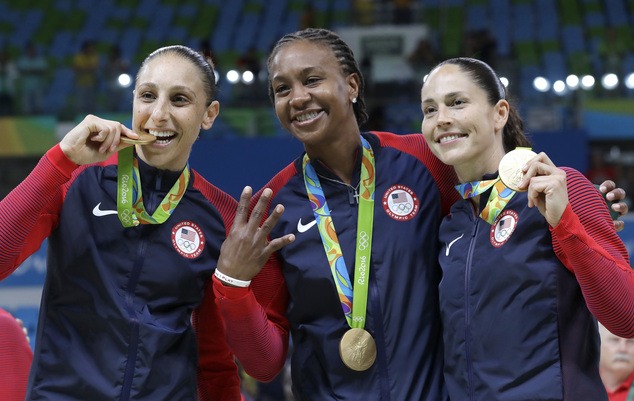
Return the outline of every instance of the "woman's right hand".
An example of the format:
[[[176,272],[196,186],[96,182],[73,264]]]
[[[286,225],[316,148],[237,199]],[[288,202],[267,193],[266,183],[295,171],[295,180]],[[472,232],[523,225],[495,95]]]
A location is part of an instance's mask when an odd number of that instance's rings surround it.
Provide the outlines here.
[[[137,140],[138,136],[136,133],[119,122],[102,119],[93,115],[87,115],[83,121],[66,134],[60,143],[60,147],[66,156],[77,165],[82,165],[94,163],[106,160],[115,153],[124,148],[132,145],[121,142],[120,139],[121,135],[127,136]]]
[[[272,192],[269,188],[265,189],[249,217],[249,207],[252,191],[247,185],[242,192],[234,221],[227,238],[222,245],[217,267],[220,272],[237,280],[248,281],[257,275],[265,264],[271,254],[294,241],[294,234],[289,234],[269,241],[268,236],[284,211],[284,207],[280,205],[276,206],[260,227],[260,223],[265,214],[266,208],[271,198]]]

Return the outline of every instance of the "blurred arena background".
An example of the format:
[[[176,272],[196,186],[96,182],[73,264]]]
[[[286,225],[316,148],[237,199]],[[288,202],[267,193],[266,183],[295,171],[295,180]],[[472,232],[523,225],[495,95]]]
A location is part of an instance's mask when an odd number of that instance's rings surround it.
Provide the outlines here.
[[[88,113],[120,121],[129,126],[133,81],[140,63],[150,51],[167,44],[185,44],[213,58],[216,67],[221,107],[219,117],[211,130],[202,132],[189,164],[215,184],[237,198],[244,185],[260,188],[272,175],[295,158],[303,147],[279,126],[267,94],[266,60],[269,50],[280,36],[309,26],[334,29],[351,45],[365,75],[370,120],[364,128],[402,133],[420,132],[419,90],[424,76],[437,61],[456,56],[472,56],[488,62],[500,73],[517,102],[537,151],[546,151],[556,164],[577,168],[597,184],[609,177],[627,190],[630,209],[634,209],[634,22],[634,0],[140,0],[0,0],[0,192],[3,197],[28,174],[40,157]],[[46,242],[41,250],[24,263],[12,276],[0,283],[0,306],[24,320],[33,340],[45,268]],[[631,253],[634,249],[634,219],[626,215],[626,228],[621,234]],[[96,57],[99,65],[90,71],[79,69],[77,57]]]

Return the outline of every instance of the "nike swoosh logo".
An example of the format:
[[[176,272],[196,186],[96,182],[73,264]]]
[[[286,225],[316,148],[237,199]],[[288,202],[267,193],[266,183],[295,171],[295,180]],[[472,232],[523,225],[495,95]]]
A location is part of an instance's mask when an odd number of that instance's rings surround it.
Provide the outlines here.
[[[448,244],[446,248],[446,256],[450,255],[449,254],[450,249],[453,244],[464,236],[464,232],[461,236],[455,239]]]
[[[298,232],[303,233],[310,229],[310,228],[316,224],[316,220],[314,220],[307,224],[302,224],[301,217],[298,222],[297,227]]]
[[[92,211],[93,215],[99,217],[100,217],[113,214],[117,214],[119,213],[115,210],[101,210],[100,207],[101,203],[100,203],[96,205]]]

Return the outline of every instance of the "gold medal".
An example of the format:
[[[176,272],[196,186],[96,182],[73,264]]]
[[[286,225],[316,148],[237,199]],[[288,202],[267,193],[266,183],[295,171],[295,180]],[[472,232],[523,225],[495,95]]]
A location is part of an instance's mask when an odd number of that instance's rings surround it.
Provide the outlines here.
[[[155,141],[156,137],[155,136],[148,133],[144,133],[136,132],[138,136],[139,134],[139,139],[135,139],[124,136],[120,137],[121,142],[127,143],[130,144],[136,144],[143,145],[151,143]]]
[[[518,148],[507,153],[500,162],[498,170],[499,171],[499,175],[503,183],[510,189],[517,192],[523,192],[526,190],[519,190],[518,185],[524,177],[522,170],[525,164],[531,159],[536,156],[536,153],[527,148]]]
[[[372,337],[366,330],[359,328],[352,328],[343,335],[340,344],[340,355],[345,365],[351,369],[357,371],[364,371],[371,367],[375,360],[377,353],[375,341]]]

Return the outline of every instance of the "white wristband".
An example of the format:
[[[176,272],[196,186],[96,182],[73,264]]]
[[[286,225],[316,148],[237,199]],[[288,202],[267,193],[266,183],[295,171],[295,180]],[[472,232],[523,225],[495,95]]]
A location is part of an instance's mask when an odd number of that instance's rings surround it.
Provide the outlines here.
[[[247,281],[239,280],[228,276],[224,274],[217,269],[216,268],[214,275],[220,280],[225,283],[233,285],[239,287],[247,287],[251,284],[251,280]]]

